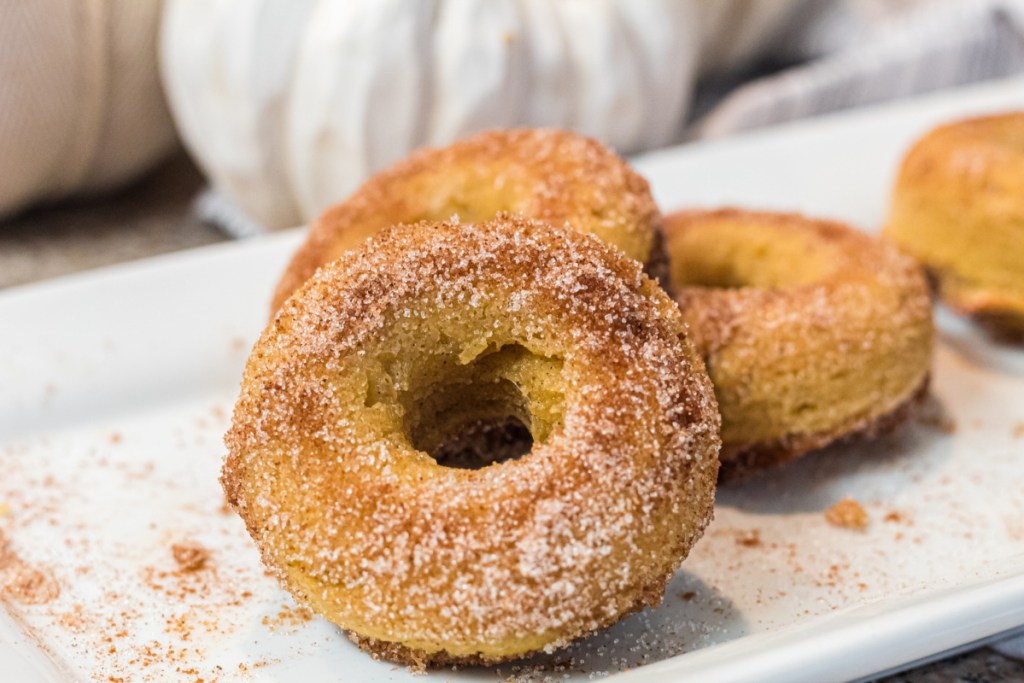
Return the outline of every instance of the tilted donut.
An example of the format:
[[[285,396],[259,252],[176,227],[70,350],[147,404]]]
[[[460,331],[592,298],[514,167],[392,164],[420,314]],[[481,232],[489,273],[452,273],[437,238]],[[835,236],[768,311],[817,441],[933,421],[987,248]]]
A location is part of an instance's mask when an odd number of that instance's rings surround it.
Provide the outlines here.
[[[276,312],[285,299],[318,269],[388,225],[447,220],[456,215],[465,222],[489,220],[501,212],[517,213],[555,225],[567,224],[580,232],[593,234],[646,265],[654,278],[662,275],[665,261],[659,226],[660,216],[646,181],[625,162],[595,140],[560,130],[514,129],[483,133],[445,148],[423,150],[371,178],[346,201],[327,211],[314,225],[277,285],[272,308]]]
[[[872,434],[899,423],[927,387],[933,342],[932,316],[926,280],[914,262],[884,242],[834,222],[793,215],[726,210],[681,212],[665,218],[665,230],[676,296],[690,326],[692,340],[703,355],[714,384],[722,416],[722,477],[726,479],[782,462],[846,437]]]
[[[229,500],[246,523],[266,562],[300,600],[350,633],[356,642],[379,657],[420,665],[497,661],[559,646],[661,599],[664,586],[710,520],[718,466],[719,418],[711,384],[675,303],[630,260],[592,236],[503,214],[491,222],[427,224],[392,227],[318,271],[283,307],[252,350],[230,432],[222,480]],[[534,443],[528,455],[476,469],[442,466],[430,454],[467,427],[511,418],[528,427]]]
[[[1000,336],[1015,337],[1024,341],[1024,111],[967,120],[939,127],[918,141],[907,154],[898,173],[885,235],[922,262],[934,278],[940,297],[952,308],[974,318]]]

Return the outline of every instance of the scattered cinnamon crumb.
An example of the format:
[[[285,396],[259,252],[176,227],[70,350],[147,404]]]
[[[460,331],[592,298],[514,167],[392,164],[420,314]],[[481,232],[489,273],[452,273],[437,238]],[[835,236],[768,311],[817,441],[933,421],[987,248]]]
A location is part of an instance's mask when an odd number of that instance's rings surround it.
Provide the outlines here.
[[[56,599],[60,593],[60,585],[48,571],[33,567],[19,560],[8,566],[5,572],[6,576],[1,591],[4,596],[22,604],[31,605],[42,604]]]
[[[22,560],[14,551],[6,536],[0,531],[0,595],[22,604],[33,605],[49,602],[60,595],[60,585],[49,571],[31,566]]]
[[[889,512],[884,516],[883,521],[889,523],[910,523],[910,519],[905,514],[895,510]]]
[[[66,629],[72,632],[78,633],[84,630],[85,622],[81,605],[75,605],[73,609],[60,615],[58,618],[59,623]]]
[[[695,591],[688,591],[683,593],[679,596],[681,600],[688,602],[693,600],[696,595]]]
[[[824,584],[819,583],[819,585],[824,585],[832,587],[837,587],[842,583],[843,575],[842,577],[843,568],[836,564],[831,564],[826,574],[826,579]]]
[[[1024,420],[1015,423],[1012,428],[1011,433],[1012,437],[1016,439],[1024,438]]]
[[[753,529],[744,531],[738,533],[735,540],[737,544],[746,547],[760,547],[762,543],[759,529]]]
[[[863,530],[867,528],[869,521],[868,513],[859,502],[851,498],[844,498],[824,512],[825,519],[831,525],[843,528]]]
[[[305,607],[294,605],[284,605],[275,616],[266,615],[262,619],[263,625],[274,630],[281,627],[296,627],[312,620],[314,616],[312,611]]]
[[[222,488],[221,491],[221,503],[218,509],[219,513],[225,515],[229,515],[233,513],[233,509],[227,495]]]
[[[120,444],[123,439],[122,435],[118,432],[114,432],[109,435],[109,440],[111,444]]]
[[[173,556],[178,565],[180,570],[184,572],[195,572],[205,567],[209,558],[209,551],[205,548],[197,543],[193,542],[182,542],[173,544],[171,548]]]
[[[0,530],[0,570],[2,570],[17,559],[12,550],[9,541],[4,533]]]

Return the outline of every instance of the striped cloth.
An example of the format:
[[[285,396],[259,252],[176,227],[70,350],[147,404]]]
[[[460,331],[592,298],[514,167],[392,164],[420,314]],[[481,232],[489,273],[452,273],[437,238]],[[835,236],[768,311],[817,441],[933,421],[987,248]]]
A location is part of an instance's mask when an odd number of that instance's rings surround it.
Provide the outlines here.
[[[808,63],[744,84],[724,97],[710,112],[691,126],[691,137],[711,138],[838,110],[877,103],[979,81],[1024,73],[1024,0],[948,0],[941,2],[877,2],[862,0],[819,5],[819,11],[806,17],[804,25],[788,41],[778,59],[812,57]]]

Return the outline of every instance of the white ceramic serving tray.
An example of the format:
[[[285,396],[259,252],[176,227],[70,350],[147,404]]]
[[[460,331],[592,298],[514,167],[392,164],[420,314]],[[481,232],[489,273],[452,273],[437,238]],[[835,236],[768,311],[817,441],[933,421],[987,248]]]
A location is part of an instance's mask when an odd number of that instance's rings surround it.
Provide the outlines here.
[[[586,680],[606,673],[621,681],[839,681],[863,678],[1024,626],[1024,351],[992,344],[961,321],[940,310],[931,412],[947,411],[956,429],[940,429],[935,419],[917,421],[882,441],[819,453],[747,484],[720,491],[715,522],[670,585],[662,608],[635,616],[569,650],[514,666],[441,671],[422,677],[362,654],[328,623],[303,615],[264,572],[239,520],[225,511],[217,478],[225,429],[248,348],[264,324],[272,285],[299,238],[294,234],[168,256],[0,293],[0,528],[20,560],[60,586],[59,597],[34,606],[9,599],[0,614],[1,680],[411,681]],[[845,220],[872,232],[882,223],[895,166],[910,141],[937,123],[964,115],[1024,107],[1024,82],[998,83],[659,153],[637,160],[664,209],[728,204],[801,211]],[[829,526],[822,511],[847,495],[861,501],[871,517],[862,533]],[[191,573],[177,572],[172,545],[197,542],[210,552],[206,567]]]

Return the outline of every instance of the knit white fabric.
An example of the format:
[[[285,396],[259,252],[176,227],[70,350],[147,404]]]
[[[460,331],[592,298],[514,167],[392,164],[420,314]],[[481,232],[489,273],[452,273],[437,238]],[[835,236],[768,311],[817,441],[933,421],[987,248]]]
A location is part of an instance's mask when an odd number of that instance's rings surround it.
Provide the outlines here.
[[[175,146],[176,135],[159,84],[155,46],[161,7],[160,0],[113,2],[109,0],[34,0],[0,3],[0,217],[36,202],[107,189],[131,179]]]

